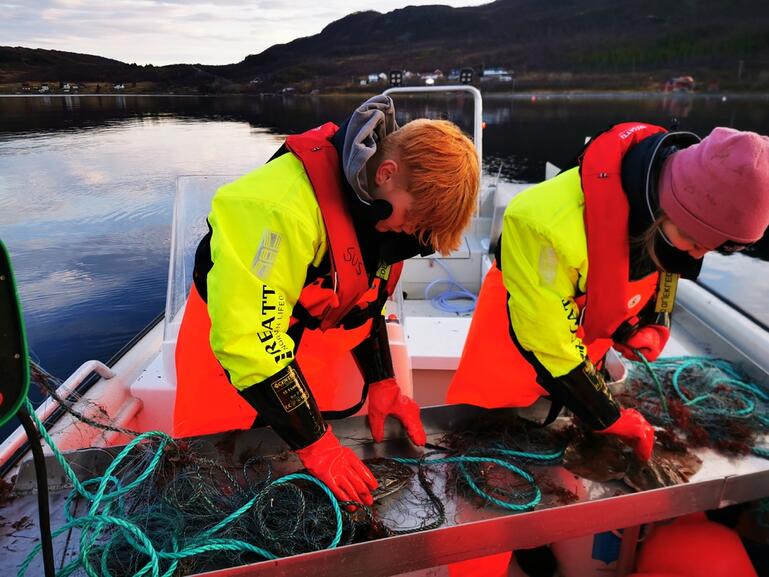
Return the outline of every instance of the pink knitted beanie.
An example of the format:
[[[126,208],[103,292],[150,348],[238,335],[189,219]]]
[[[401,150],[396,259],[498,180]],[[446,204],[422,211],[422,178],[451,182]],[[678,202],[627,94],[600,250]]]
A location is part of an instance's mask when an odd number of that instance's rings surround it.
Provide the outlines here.
[[[659,191],[660,206],[673,223],[705,248],[714,249],[729,241],[740,244],[749,244],[760,239],[769,224],[769,137],[750,132],[738,131],[730,128],[718,127],[699,143],[674,153],[664,162],[660,176]]]

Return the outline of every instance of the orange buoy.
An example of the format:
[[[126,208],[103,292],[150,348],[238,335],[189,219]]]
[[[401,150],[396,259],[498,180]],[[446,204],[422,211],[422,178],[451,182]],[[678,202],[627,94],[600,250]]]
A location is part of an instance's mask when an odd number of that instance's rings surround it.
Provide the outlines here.
[[[672,575],[679,577],[758,577],[754,568],[737,533],[733,530],[722,525],[708,520],[702,512],[676,519],[672,524],[656,526],[646,538],[639,552],[636,570],[645,577]]]

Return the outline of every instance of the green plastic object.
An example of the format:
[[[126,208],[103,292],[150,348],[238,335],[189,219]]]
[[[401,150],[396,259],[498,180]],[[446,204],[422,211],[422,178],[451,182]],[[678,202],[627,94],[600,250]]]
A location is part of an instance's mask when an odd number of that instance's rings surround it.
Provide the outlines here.
[[[27,343],[21,308],[16,287],[9,254],[4,243],[0,240],[0,425],[4,424],[15,415],[27,396],[29,385],[29,367]]]

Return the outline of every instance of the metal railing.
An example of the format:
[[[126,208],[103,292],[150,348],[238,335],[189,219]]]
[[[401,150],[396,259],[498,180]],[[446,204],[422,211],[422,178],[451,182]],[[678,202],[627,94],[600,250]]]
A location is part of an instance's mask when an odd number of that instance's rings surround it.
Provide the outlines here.
[[[393,87],[386,90],[382,93],[386,95],[401,94],[442,93],[465,92],[473,95],[474,105],[473,130],[473,139],[479,162],[481,166],[483,158],[482,153],[482,116],[483,108],[481,92],[476,88],[472,86],[460,85],[448,85],[444,86]],[[480,208],[480,194],[478,204],[478,212]]]
[[[102,362],[95,360],[90,360],[82,364],[79,368],[75,370],[69,378],[57,388],[56,393],[59,398],[68,399],[92,373],[96,373],[100,378],[109,379],[115,376],[115,372]],[[6,463],[28,440],[25,431],[19,426],[0,446],[0,464]],[[52,415],[59,405],[58,401],[52,397],[48,397],[37,407],[35,411],[39,419],[44,422]]]

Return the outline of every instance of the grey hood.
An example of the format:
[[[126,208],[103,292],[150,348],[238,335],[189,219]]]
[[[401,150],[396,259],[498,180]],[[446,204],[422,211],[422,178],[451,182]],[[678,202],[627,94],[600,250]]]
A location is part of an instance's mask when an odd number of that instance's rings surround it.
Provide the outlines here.
[[[360,200],[368,204],[373,200],[369,192],[369,185],[365,168],[367,162],[376,152],[378,143],[387,135],[393,132],[398,128],[395,118],[394,103],[389,96],[379,95],[368,100],[356,109],[348,121],[342,151],[342,167],[347,180]]]

